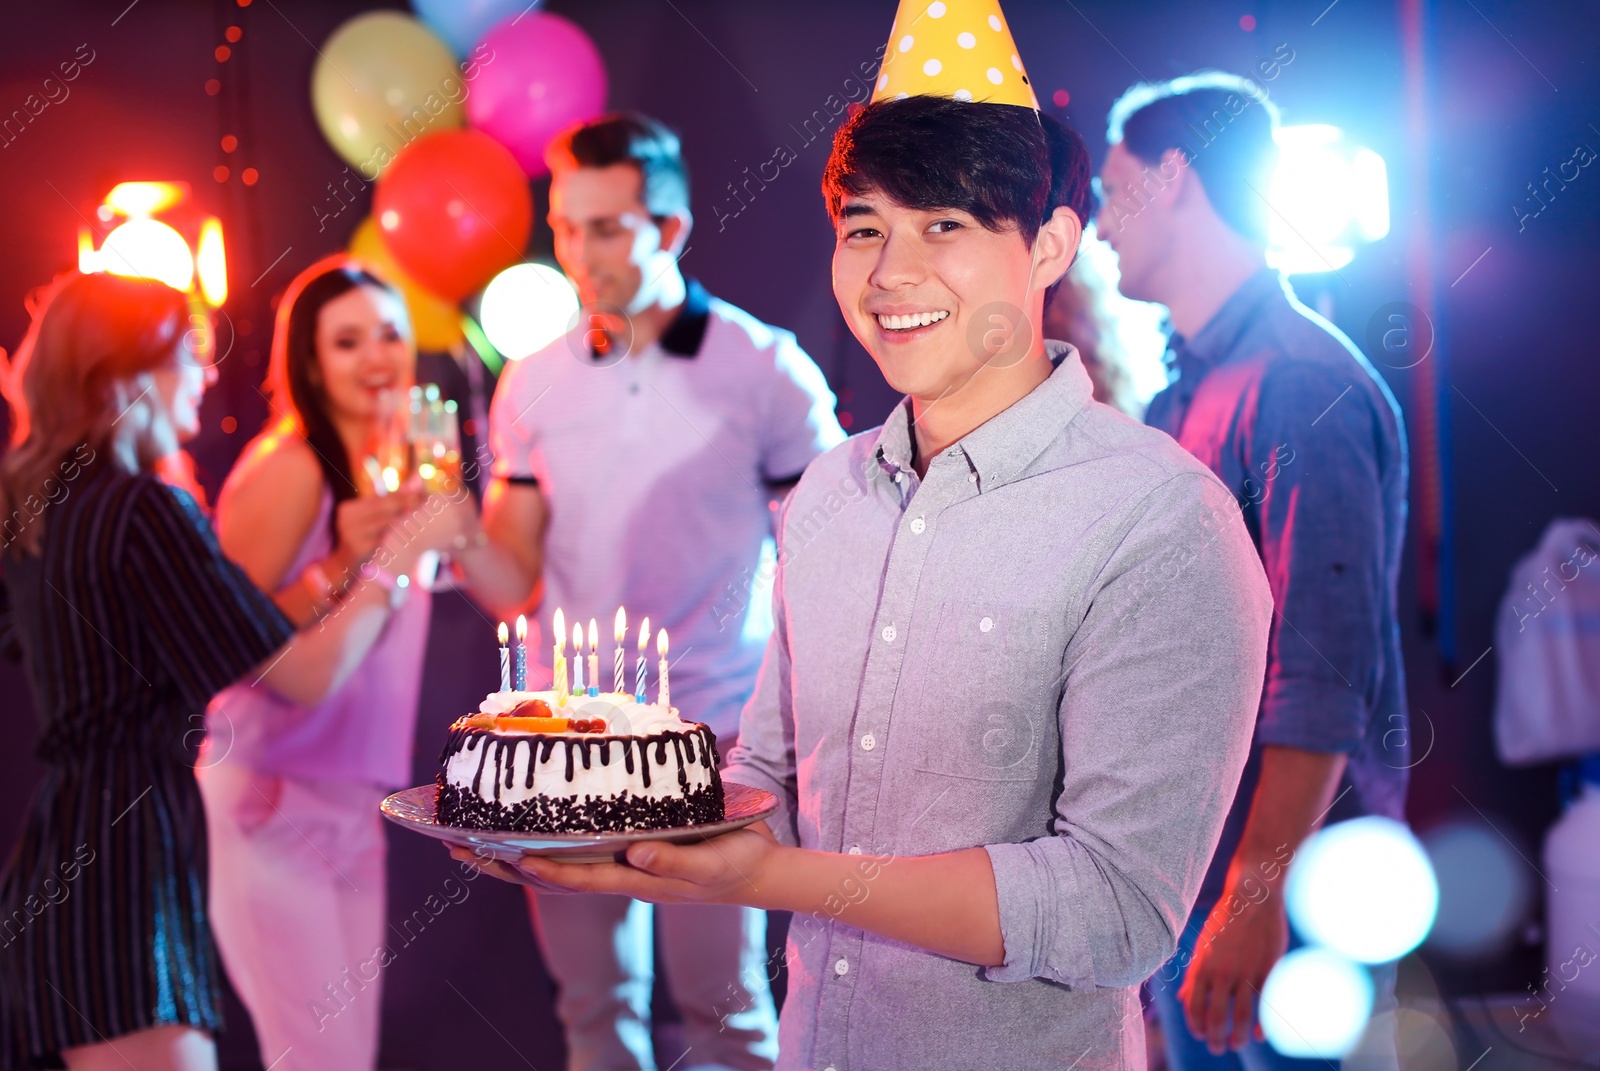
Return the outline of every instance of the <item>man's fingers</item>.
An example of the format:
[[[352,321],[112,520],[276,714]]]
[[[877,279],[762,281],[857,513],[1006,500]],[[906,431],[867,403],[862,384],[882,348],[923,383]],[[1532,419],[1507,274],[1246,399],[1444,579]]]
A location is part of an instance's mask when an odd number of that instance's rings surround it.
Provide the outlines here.
[[[682,846],[665,842],[646,842],[631,846],[626,853],[628,865],[657,877],[680,880],[692,884],[707,884],[719,877],[724,865],[712,852],[697,850],[692,846]]]
[[[1255,1015],[1255,994],[1258,989],[1242,984],[1235,990],[1233,1005],[1233,1026],[1229,1048],[1236,1051],[1242,1049],[1251,1038]]]
[[[1224,983],[1210,987],[1204,1027],[1204,1037],[1211,1051],[1216,1054],[1226,1051],[1228,1039],[1229,1015],[1235,992],[1230,985]]]
[[[1191,969],[1184,982],[1180,994],[1189,1030],[1194,1037],[1203,1040],[1205,1036],[1209,990],[1209,983],[1203,974]]]

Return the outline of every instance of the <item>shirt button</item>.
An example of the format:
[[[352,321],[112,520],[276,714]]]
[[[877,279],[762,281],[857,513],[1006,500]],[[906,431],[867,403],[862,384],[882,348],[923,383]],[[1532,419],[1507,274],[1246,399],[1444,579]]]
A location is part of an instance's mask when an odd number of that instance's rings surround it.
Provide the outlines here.
[[[887,642],[893,642],[897,636],[897,631],[894,625],[891,624],[884,627],[881,632],[882,639]]]
[[[994,623],[991,617],[984,616],[979,623],[980,632],[986,633],[990,632],[994,627]]]
[[[835,975],[841,977],[847,974],[849,970],[849,965],[847,959],[841,957],[834,963],[833,968]]]
[[[859,845],[852,845],[848,850],[848,854],[854,855],[858,855],[862,854],[862,850]]]
[[[911,531],[915,534],[922,534],[926,528],[926,523],[923,517],[920,516],[913,519],[910,524]]]
[[[875,737],[870,732],[861,738],[860,745],[864,751],[872,751],[876,745]]]

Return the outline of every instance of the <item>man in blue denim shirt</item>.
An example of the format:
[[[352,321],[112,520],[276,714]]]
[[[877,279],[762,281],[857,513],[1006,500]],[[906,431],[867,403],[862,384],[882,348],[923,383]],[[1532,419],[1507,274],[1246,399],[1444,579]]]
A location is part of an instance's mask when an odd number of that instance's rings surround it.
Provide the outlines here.
[[[1373,814],[1401,819],[1408,776],[1407,717],[1395,598],[1406,515],[1407,456],[1400,412],[1383,382],[1343,333],[1296,301],[1264,259],[1270,207],[1262,196],[1274,157],[1275,112],[1260,88],[1234,76],[1202,75],[1130,90],[1112,110],[1098,231],[1119,254],[1123,294],[1170,308],[1176,379],[1153,400],[1146,417],[1210,467],[1237,498],[1271,584],[1275,608],[1259,722],[1243,779],[1178,956],[1151,980],[1176,1069],[1298,1066],[1270,1049],[1251,1028],[1259,988],[1289,943],[1280,881],[1292,852],[1322,822]],[[1382,1066],[1394,1056],[1362,1054],[1344,1066]],[[1393,974],[1379,971],[1380,1009]]]

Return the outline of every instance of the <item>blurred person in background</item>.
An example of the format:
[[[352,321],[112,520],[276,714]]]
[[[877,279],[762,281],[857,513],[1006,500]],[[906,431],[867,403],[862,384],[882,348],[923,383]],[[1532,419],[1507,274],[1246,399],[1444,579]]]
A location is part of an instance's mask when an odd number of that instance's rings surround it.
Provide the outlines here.
[[[198,768],[211,838],[211,919],[226,970],[254,1022],[263,1064],[287,1071],[358,1071],[376,1066],[383,976],[367,966],[383,944],[386,910],[386,841],[378,805],[386,794],[408,784],[431,604],[430,576],[412,582],[405,601],[342,687],[317,704],[302,704],[260,685],[240,682],[211,703],[207,751]],[[392,286],[340,255],[312,264],[291,282],[279,306],[267,380],[275,416],[243,452],[218,497],[217,528],[222,548],[299,628],[336,618],[361,578],[374,572],[373,557],[391,526],[409,532],[424,524],[479,581],[490,586],[505,555],[481,534],[473,500],[459,479],[433,500],[437,515],[421,510],[420,490],[387,491],[375,458],[399,434],[395,413],[415,380],[416,353],[403,297]],[[346,989],[350,971],[362,978],[360,999]]]
[[[2,380],[13,415],[12,445],[0,464],[0,516],[8,518],[0,638],[24,657],[41,731],[36,750],[46,769],[0,883],[0,1056],[8,1066],[214,1070],[220,984],[207,921],[207,841],[201,800],[191,768],[208,700],[236,680],[252,680],[297,704],[314,705],[341,687],[405,600],[405,580],[446,526],[434,524],[410,539],[378,533],[388,583],[359,584],[337,617],[301,632],[224,555],[194,494],[180,485],[188,468],[180,446],[198,434],[200,398],[215,379],[209,322],[182,293],[154,280],[72,273],[47,288],[33,306],[33,324]]]
[[[1044,337],[1064,341],[1075,347],[1094,386],[1094,398],[1140,421],[1151,398],[1166,384],[1167,374],[1163,358],[1168,343],[1162,325],[1165,312],[1158,306],[1124,297],[1117,288],[1119,274],[1114,252],[1096,236],[1092,223],[1083,236],[1077,258],[1058,286],[1049,292],[1044,311]]]
[[[1236,497],[1267,572],[1275,606],[1264,692],[1251,754],[1217,852],[1175,957],[1151,981],[1174,1071],[1323,1065],[1284,1057],[1264,1041],[1255,1004],[1268,974],[1290,945],[1282,883],[1294,851],[1324,822],[1375,814],[1403,821],[1407,781],[1407,713],[1396,601],[1406,514],[1407,454],[1400,410],[1384,382],[1347,337],[1296,300],[1266,259],[1268,207],[1260,196],[1276,158],[1276,111],[1259,88],[1237,76],[1209,73],[1130,89],[1111,109],[1098,231],[1118,255],[1123,295],[1168,307],[1175,381],[1151,401],[1146,417],[1210,467]],[[1392,1016],[1380,1014],[1361,1049],[1344,1060],[1344,1068],[1393,1068]],[[1393,1009],[1393,964],[1374,968],[1379,1013]]]

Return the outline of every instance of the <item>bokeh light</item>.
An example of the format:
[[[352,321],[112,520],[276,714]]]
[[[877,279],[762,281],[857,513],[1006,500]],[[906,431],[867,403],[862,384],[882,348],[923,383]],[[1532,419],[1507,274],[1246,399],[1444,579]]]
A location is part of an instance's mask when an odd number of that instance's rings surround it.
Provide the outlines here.
[[[484,332],[497,351],[509,360],[521,360],[559,338],[569,330],[579,309],[577,292],[560,272],[546,265],[523,263],[508,268],[497,275],[483,292],[480,315]]]
[[[1374,997],[1373,983],[1365,969],[1327,948],[1301,948],[1290,952],[1273,967],[1262,989],[1260,1005],[1261,1028],[1269,1043],[1282,1055],[1306,1058],[1339,1059],[1360,1041],[1370,1016]]]
[[[202,293],[208,303],[214,307],[219,307],[227,300],[228,291],[226,259],[221,221],[213,217],[207,219],[202,225],[195,257]]]
[[[1288,916],[1306,943],[1320,944],[1360,963],[1383,963],[1399,959],[1425,939],[1439,906],[1439,887],[1423,847],[1403,824],[1387,818],[1372,816],[1331,825],[1313,835],[1299,849],[1288,876],[1285,893]]]
[[[1532,895],[1527,870],[1504,839],[1482,826],[1457,821],[1431,831],[1422,839],[1439,882],[1439,911],[1428,941],[1429,947],[1458,958],[1469,959],[1492,953],[1503,946],[1525,916]]]
[[[120,225],[107,236],[98,253],[94,254],[95,270],[104,270],[120,275],[152,278],[187,292],[194,278],[194,260],[182,236],[169,225],[155,220],[135,218]]]
[[[1384,159],[1370,149],[1354,145],[1340,129],[1326,124],[1282,125],[1274,134],[1281,154],[1266,196],[1270,207],[1268,263],[1289,274],[1335,271],[1352,261],[1356,246],[1374,242],[1388,234],[1390,227],[1387,175]]]

